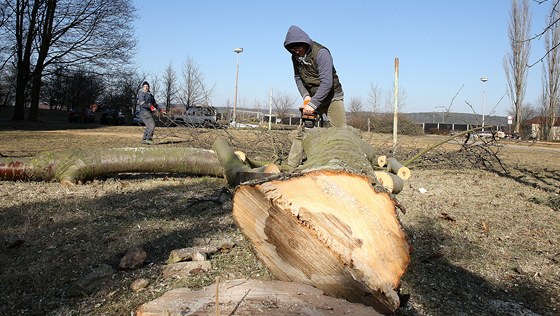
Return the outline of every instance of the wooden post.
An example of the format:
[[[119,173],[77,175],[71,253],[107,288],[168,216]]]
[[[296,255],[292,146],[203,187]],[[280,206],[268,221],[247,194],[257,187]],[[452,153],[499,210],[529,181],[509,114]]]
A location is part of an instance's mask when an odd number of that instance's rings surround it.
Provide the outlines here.
[[[395,58],[395,69],[394,90],[394,107],[393,128],[393,157],[395,156],[396,152],[397,142],[398,120],[398,86],[399,64],[399,58]]]

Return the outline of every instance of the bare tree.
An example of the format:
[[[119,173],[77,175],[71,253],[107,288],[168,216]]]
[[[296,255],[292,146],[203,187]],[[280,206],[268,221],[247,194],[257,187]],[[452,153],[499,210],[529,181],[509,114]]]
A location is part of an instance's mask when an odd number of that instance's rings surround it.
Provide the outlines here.
[[[382,91],[381,90],[378,86],[379,85],[373,85],[370,81],[370,87],[368,91],[368,102],[372,113],[375,114],[379,113],[381,106]]]
[[[62,109],[68,110],[67,105],[68,105],[65,99],[66,95],[65,88],[67,79],[69,76],[66,72],[64,68],[59,66],[52,72],[44,78],[45,83],[45,87],[42,91],[43,96],[48,100],[51,109],[63,110]]]
[[[367,119],[364,115],[363,110],[363,103],[361,99],[359,98],[353,97],[350,99],[349,106],[349,111],[350,113],[348,123],[352,126],[356,128],[363,128],[367,123]]]
[[[350,100],[350,113],[354,114],[355,113],[359,113],[363,111],[363,104],[361,99],[360,98],[352,97]]]
[[[556,114],[558,110],[558,105],[560,98],[560,50],[551,48],[556,44],[560,42],[560,25],[552,22],[560,19],[560,14],[555,5],[552,5],[550,11],[549,23],[551,26],[545,36],[545,48],[548,52],[543,64],[543,112],[545,117],[542,128],[542,139],[549,140],[552,136],[551,132],[556,120]]]
[[[7,42],[2,40],[0,43],[0,71],[4,70],[8,62],[13,56],[14,51],[12,43]],[[9,15],[9,9],[6,4],[6,0],[2,0],[4,1],[0,1],[0,38],[6,38],[8,29],[6,25],[10,16]]]
[[[523,117],[522,115],[521,121],[524,122],[539,115],[539,111],[538,111],[537,107],[530,103],[528,103],[524,105]],[[542,97],[539,97],[539,98],[538,104],[542,104]]]
[[[133,18],[134,10],[130,0],[46,0],[42,1],[22,0],[4,0],[10,17],[6,25],[8,30],[1,34],[8,36],[1,40],[12,43],[15,53],[13,61],[18,72],[15,103],[14,120],[23,120],[27,86],[31,81],[31,105],[28,119],[36,121],[43,74],[50,66],[59,65],[70,67],[95,69],[97,73],[107,72],[129,62],[135,43],[130,22]]]
[[[6,5],[8,6],[10,11],[14,12],[12,20],[9,21],[8,27],[13,27],[13,31],[7,31],[6,34],[13,33],[15,38],[14,49],[15,47],[15,58],[14,65],[17,71],[16,80],[15,106],[13,120],[22,120],[24,116],[24,107],[27,90],[31,75],[31,59],[33,51],[33,44],[37,31],[37,23],[40,1],[35,1],[31,4],[30,1],[18,1],[14,4],[13,1],[6,1]]]
[[[233,106],[232,101],[228,98],[227,98],[224,105],[223,105],[225,108],[225,117],[222,116],[223,121],[224,120],[230,121],[234,118],[232,118]]]
[[[394,87],[392,87],[387,93],[385,101],[385,112],[390,113],[394,112],[394,99],[395,101],[394,92]],[[399,113],[406,105],[407,94],[405,89],[399,87],[398,94],[398,107]]]
[[[188,57],[182,68],[183,82],[183,86],[181,90],[181,94],[179,98],[182,104],[187,108],[197,105],[211,105],[211,98],[215,86],[209,87],[206,85],[204,76],[199,67],[192,58]]]
[[[173,103],[178,92],[177,87],[177,77],[171,63],[167,67],[164,74],[163,79],[163,98],[165,99],[166,109],[169,111],[171,104]]]
[[[505,72],[508,85],[509,94],[513,102],[514,126],[514,131],[519,133],[523,108],[523,101],[525,96],[527,73],[528,75],[528,61],[530,53],[530,46],[531,42],[526,40],[529,36],[531,25],[531,18],[528,0],[512,0],[510,15],[510,21],[508,31],[509,42],[511,51],[504,56],[503,65]]]
[[[82,111],[85,109],[89,108],[98,101],[104,89],[103,83],[101,77],[95,73],[84,70],[78,70],[71,73],[66,82],[66,86],[65,88],[67,97],[68,107]]]
[[[0,107],[5,106],[12,105],[14,100],[15,95],[16,73],[15,68],[10,65],[0,69],[0,78],[2,78],[0,81]]]
[[[292,110],[295,106],[297,98],[293,96],[291,96],[284,92],[280,91],[274,96],[273,101],[273,105],[276,111],[277,116],[282,119],[283,118],[288,117],[290,110]]]
[[[152,75],[150,79],[150,90],[154,96],[154,97],[156,101],[162,98],[162,92],[160,88],[161,86],[161,82],[159,76],[160,75],[154,74],[156,75]]]
[[[527,41],[531,41],[539,39],[545,35],[550,29],[560,21],[559,19],[553,19],[552,14],[549,15],[547,24],[540,33],[539,33],[523,40]],[[560,0],[534,0],[532,1],[538,5],[542,5],[550,1],[552,10],[559,10]],[[556,49],[560,44],[560,42],[554,42],[551,48],[544,53],[541,58],[529,65],[530,68],[540,62],[542,62],[551,51]]]
[[[124,113],[128,113],[132,116],[135,116],[136,108],[136,99],[139,87],[143,81],[139,75],[132,71],[124,71],[116,77],[111,77],[111,82],[105,90],[104,104],[108,104],[113,108],[123,110]]]

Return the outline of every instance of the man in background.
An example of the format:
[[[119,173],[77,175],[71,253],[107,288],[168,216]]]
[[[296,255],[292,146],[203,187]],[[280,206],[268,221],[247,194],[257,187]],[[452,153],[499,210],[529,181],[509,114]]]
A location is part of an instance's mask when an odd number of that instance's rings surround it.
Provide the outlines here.
[[[137,95],[137,111],[139,111],[139,115],[145,125],[145,128],[142,140],[142,144],[147,144],[149,145],[154,144],[153,137],[154,132],[155,128],[155,122],[153,118],[152,112],[156,112],[158,111],[165,114],[165,109],[162,108],[157,104],[153,95],[150,91],[150,87],[148,82],[144,81],[142,87],[139,91]]]

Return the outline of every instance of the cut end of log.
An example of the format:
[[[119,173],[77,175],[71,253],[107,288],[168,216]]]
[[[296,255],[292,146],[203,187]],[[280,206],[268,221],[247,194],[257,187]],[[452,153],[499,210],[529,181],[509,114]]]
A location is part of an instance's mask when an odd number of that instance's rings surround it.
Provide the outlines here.
[[[387,157],[384,155],[377,157],[377,162],[379,167],[384,167],[387,163]]]
[[[406,167],[394,158],[388,158],[387,165],[387,169],[393,173],[397,175],[402,179],[404,180],[408,180],[411,175],[410,169]]]
[[[234,152],[235,154],[239,159],[240,160],[245,163],[247,159],[246,154],[244,152],[240,151],[236,151]]]
[[[279,166],[273,163],[271,163],[266,165],[265,164],[263,172],[266,173],[273,174],[277,174],[281,172]]]
[[[398,176],[394,174],[382,171],[374,171],[375,175],[380,184],[391,193],[393,194],[397,194],[401,192],[404,186],[404,183],[402,179]]]
[[[240,229],[252,241],[256,254],[279,280],[301,282],[315,286],[329,295],[372,306],[381,313],[392,313],[400,306],[396,290],[409,262],[409,246],[396,215],[395,203],[386,192],[377,192],[365,177],[341,171],[321,170],[282,180],[276,180],[254,185],[240,185],[234,193],[233,216]]]

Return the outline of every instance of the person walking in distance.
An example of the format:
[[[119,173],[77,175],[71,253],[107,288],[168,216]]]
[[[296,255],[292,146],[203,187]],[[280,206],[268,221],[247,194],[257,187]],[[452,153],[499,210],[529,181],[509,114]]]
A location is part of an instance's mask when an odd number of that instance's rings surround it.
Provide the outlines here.
[[[162,108],[157,104],[153,95],[150,91],[150,86],[148,82],[144,81],[142,87],[139,91],[137,95],[137,108],[139,115],[143,122],[145,126],[144,135],[143,133],[142,143],[150,145],[154,144],[153,137],[154,132],[155,128],[155,122],[152,113],[158,111],[165,115],[165,109]]]

